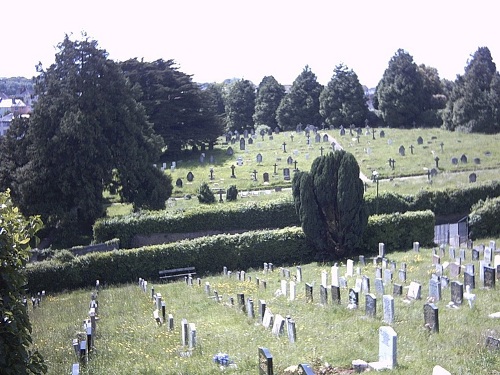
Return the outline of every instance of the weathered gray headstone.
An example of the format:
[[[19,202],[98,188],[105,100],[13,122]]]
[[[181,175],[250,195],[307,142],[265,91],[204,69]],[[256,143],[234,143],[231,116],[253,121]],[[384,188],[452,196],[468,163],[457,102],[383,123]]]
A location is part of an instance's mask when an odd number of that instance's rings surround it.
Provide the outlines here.
[[[496,271],[494,267],[485,266],[484,269],[484,287],[487,288],[495,288],[495,282],[496,278],[495,275]]]
[[[401,296],[403,293],[403,286],[399,284],[393,284],[393,296]]]
[[[385,293],[383,281],[383,279],[379,278],[375,278],[375,290],[377,295],[384,295]]]
[[[312,303],[313,301],[313,287],[311,284],[307,283],[305,284],[305,288],[306,302],[308,303]]]
[[[394,298],[390,295],[384,295],[383,298],[383,321],[388,324],[392,324],[394,320],[394,314],[395,316],[394,309]]]
[[[451,295],[451,302],[455,305],[462,305],[463,301],[463,284],[459,282],[455,281],[452,281],[450,285]]]
[[[331,285],[331,289],[332,301],[333,304],[340,304],[341,302],[341,300],[340,287],[335,285]]]
[[[438,311],[438,307],[432,303],[428,303],[424,305],[424,323],[425,327],[429,329],[432,332],[439,332],[439,324]]]
[[[259,312],[259,322],[262,323],[263,323],[265,313],[266,309],[266,301],[261,299],[259,301],[259,308],[258,306]]]
[[[322,305],[326,305],[328,302],[328,291],[326,286],[324,285],[320,285],[320,304]]]
[[[441,299],[441,282],[437,280],[433,279],[432,278],[429,282],[429,298],[432,298],[434,302],[435,301],[440,301]]]
[[[377,299],[375,295],[369,293],[365,295],[365,313],[368,317],[372,317],[372,318],[376,317],[376,303]]]
[[[284,329],[285,321],[284,317],[279,314],[276,314],[275,317],[272,329],[272,334],[276,336],[279,336],[283,334],[284,333]]]
[[[469,286],[471,289],[475,289],[475,278],[474,274],[473,274],[466,272],[464,274],[464,284],[465,286]]]

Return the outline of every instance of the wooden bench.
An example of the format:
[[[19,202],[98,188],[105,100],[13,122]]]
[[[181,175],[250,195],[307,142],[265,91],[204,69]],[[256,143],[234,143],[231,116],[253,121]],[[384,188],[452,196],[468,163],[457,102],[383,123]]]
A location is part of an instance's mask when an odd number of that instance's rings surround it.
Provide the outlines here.
[[[184,267],[186,268],[182,268],[163,270],[159,271],[159,276],[161,280],[169,281],[167,280],[172,279],[173,279],[185,276],[191,276],[196,275],[196,272],[195,267]]]

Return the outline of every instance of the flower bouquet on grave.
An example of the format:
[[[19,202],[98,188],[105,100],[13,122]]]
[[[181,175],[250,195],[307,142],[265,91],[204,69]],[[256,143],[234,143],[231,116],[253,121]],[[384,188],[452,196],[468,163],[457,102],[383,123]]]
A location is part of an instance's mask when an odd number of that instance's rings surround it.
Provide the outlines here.
[[[219,364],[223,366],[228,366],[233,363],[232,362],[230,359],[228,354],[224,353],[217,353],[213,358],[213,362]]]

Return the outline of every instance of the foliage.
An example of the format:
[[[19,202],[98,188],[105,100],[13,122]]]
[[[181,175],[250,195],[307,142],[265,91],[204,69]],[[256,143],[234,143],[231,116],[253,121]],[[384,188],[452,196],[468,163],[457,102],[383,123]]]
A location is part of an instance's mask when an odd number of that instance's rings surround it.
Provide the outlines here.
[[[295,130],[297,125],[301,124],[305,126],[309,124],[319,127],[322,121],[319,111],[319,97],[323,88],[317,81],[317,77],[307,65],[300,75],[295,79],[289,92],[282,100],[277,110],[277,118],[278,124],[282,130]]]
[[[23,77],[12,77],[8,78],[0,78],[0,92],[5,94],[9,96],[14,96],[23,95],[27,92],[32,94],[34,91],[33,83],[32,79],[30,79]]]
[[[500,131],[500,76],[492,59],[491,53],[487,47],[480,47],[474,54],[465,69],[464,76],[458,76],[454,84],[443,115],[443,126],[449,130],[459,130],[469,132],[496,133]]]
[[[364,207],[363,194],[363,184],[359,177],[359,167],[352,154],[342,150],[331,153],[314,160],[310,173],[303,172],[294,176],[292,190],[297,211],[306,237],[313,243],[320,257],[332,257],[337,259],[354,253],[359,249],[363,232],[366,226],[367,218]]]
[[[120,186],[120,196],[126,201],[134,202],[137,208],[142,207],[162,208],[171,191],[168,187],[172,183],[165,175],[155,172],[153,164],[160,155],[162,144],[161,137],[155,135],[147,120],[142,106],[135,101],[131,90],[117,64],[107,57],[107,52],[99,48],[96,41],[90,40],[84,35],[82,40],[73,41],[67,36],[58,46],[55,62],[45,72],[40,65],[36,85],[39,99],[30,118],[27,130],[17,144],[7,149],[25,156],[23,165],[13,165],[9,175],[12,180],[1,181],[1,187],[12,187],[14,200],[25,214],[41,214],[43,219],[49,226],[78,227],[90,228],[95,219],[103,215],[103,190],[115,182]],[[14,155],[7,153],[1,159],[12,159]],[[9,135],[11,143],[19,132],[17,127],[15,135]]]
[[[263,124],[268,126],[274,130],[278,124],[276,118],[276,112],[281,101],[285,95],[285,89],[283,85],[279,84],[273,76],[265,76],[262,80],[257,89],[255,104],[255,111],[253,117],[255,125]]]
[[[46,366],[39,352],[31,350],[31,325],[27,310],[22,301],[26,294],[25,286],[26,278],[21,272],[26,266],[29,256],[30,240],[41,227],[42,223],[38,217],[25,218],[13,204],[8,191],[0,194],[0,288],[0,314],[2,318],[0,325],[0,373],[8,375],[27,374],[40,374],[46,372]]]
[[[194,82],[190,76],[180,71],[172,60],[165,61],[161,59],[151,62],[138,61],[137,59],[131,59],[119,64],[122,70],[133,86],[138,95],[138,101],[144,106],[149,121],[153,123],[154,129],[157,134],[161,135],[170,152],[177,152],[187,145],[214,143],[217,138],[223,131],[222,124],[218,116],[217,98],[213,97],[214,91],[204,91]]]
[[[383,242],[389,251],[398,251],[402,249],[411,249],[413,242],[418,241],[421,246],[433,246],[435,218],[433,213],[429,210],[426,211],[412,211],[401,214],[399,213],[376,215],[369,216],[367,228],[363,236],[364,249],[373,253],[377,251],[379,242]]]
[[[228,94],[227,94],[225,103],[226,107],[227,123],[228,129],[232,131],[237,130],[241,133],[246,129],[250,129],[254,127],[253,118],[255,107],[255,97],[256,97],[254,84],[247,80],[243,79],[237,81],[231,86]]]
[[[215,196],[209,186],[209,185],[205,182],[200,185],[197,196],[198,198],[199,203],[208,204],[216,203],[215,202]]]
[[[500,197],[489,199],[481,200],[472,206],[471,212],[469,216],[470,236],[473,240],[487,236],[497,236],[500,232],[500,223],[498,219],[500,216]]]
[[[66,288],[73,289],[93,285],[96,279],[103,280],[110,284],[134,282],[140,277],[151,279],[158,279],[158,270],[184,267],[188,265],[195,267],[199,275],[220,272],[223,264],[230,269],[246,269],[252,267],[259,267],[264,262],[272,262],[278,264],[292,264],[311,260],[311,255],[301,229],[296,226],[283,229],[265,230],[229,235],[225,234],[205,237],[168,244],[151,246],[128,250],[119,250],[102,253],[93,253],[78,257],[65,264],[51,260],[30,264],[26,270],[29,285],[49,291],[59,291]]]
[[[435,125],[437,110],[439,106],[439,101],[434,102],[434,96],[443,93],[439,82],[439,77],[435,69],[423,65],[419,67],[414,63],[413,58],[409,53],[401,49],[399,49],[389,62],[388,68],[384,72],[383,76],[376,89],[376,101],[377,107],[381,112],[383,118],[387,125],[391,127],[408,127],[417,124],[425,126]]]
[[[346,127],[354,125],[360,128],[368,117],[368,109],[362,85],[360,84],[357,76],[352,69],[350,71],[345,65],[341,64],[335,67],[334,73],[330,81],[322,91],[319,98],[320,104],[320,113],[323,118],[326,125],[338,128],[342,125]]]
[[[226,200],[229,201],[235,201],[237,200],[238,192],[236,185],[232,185],[227,189],[226,194]]]

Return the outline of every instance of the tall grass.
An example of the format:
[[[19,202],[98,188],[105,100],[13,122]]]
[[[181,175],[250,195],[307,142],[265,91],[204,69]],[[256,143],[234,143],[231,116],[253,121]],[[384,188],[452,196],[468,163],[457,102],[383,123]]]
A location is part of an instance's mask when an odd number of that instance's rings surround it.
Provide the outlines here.
[[[362,359],[369,362],[378,360],[378,328],[386,324],[382,322],[383,310],[380,296],[378,296],[376,318],[366,318],[364,296],[360,296],[360,308],[353,311],[346,309],[348,289],[342,289],[342,305],[320,306],[319,301],[319,287],[322,270],[330,270],[330,264],[303,264],[303,281],[297,285],[297,299],[293,302],[282,296],[275,296],[275,291],[280,288],[281,274],[277,267],[273,273],[264,274],[262,270],[247,270],[246,282],[217,275],[203,277],[201,285],[188,286],[184,281],[165,284],[154,284],[155,292],[160,292],[166,301],[167,313],[174,314],[175,330],[169,331],[167,325],[157,326],[152,315],[154,307],[151,299],[150,284],[147,293],[142,292],[138,285],[106,286],[99,294],[99,318],[97,329],[96,350],[82,374],[221,374],[221,368],[212,362],[213,356],[220,352],[227,353],[237,368],[225,368],[223,373],[246,374],[258,374],[257,351],[258,346],[268,347],[274,358],[275,374],[283,374],[287,367],[301,363],[310,363],[317,370],[327,362],[333,367],[350,368],[353,359]],[[431,333],[424,327],[423,306],[428,295],[428,281],[433,270],[431,262],[431,249],[423,249],[419,252],[390,252],[387,257],[398,263],[407,262],[407,287],[411,281],[421,282],[423,299],[406,303],[403,297],[395,297],[395,320],[392,326],[398,334],[398,367],[391,374],[430,374],[435,365],[441,365],[453,374],[500,374],[500,355],[484,347],[487,335],[500,336],[498,321],[488,318],[488,314],[500,311],[500,294],[495,290],[484,290],[479,279],[478,262],[473,262],[476,267],[476,304],[471,310],[466,303],[456,310],[446,307],[450,299],[450,288],[443,289],[443,300],[436,303],[439,308],[440,333]],[[41,307],[30,311],[34,341],[48,362],[49,374],[66,374],[76,359],[70,342],[81,329],[81,321],[87,317],[90,290],[80,290],[47,297]],[[276,337],[258,323],[257,308],[259,299],[264,299],[274,314],[289,315],[295,320],[297,327],[297,343],[290,343],[286,336]],[[181,346],[180,321],[184,318],[196,324],[198,343],[191,356],[186,356],[187,349]],[[243,293],[255,301],[256,319],[251,319],[236,306],[229,304],[229,297],[236,299],[236,293]],[[371,279],[371,289],[374,294],[375,266],[370,262],[359,270]],[[223,300],[219,304],[204,292],[204,283],[209,281],[212,291],[216,289]],[[305,303],[305,282],[314,284],[314,303]],[[255,283],[256,277],[267,281],[267,290]],[[356,276],[348,279],[348,287],[354,287]],[[392,285],[386,285],[386,294],[392,294]],[[346,267],[342,263],[341,274],[345,273]],[[471,263],[469,250],[466,263]],[[293,276],[296,267],[290,267]],[[394,282],[398,282],[396,272]]]

